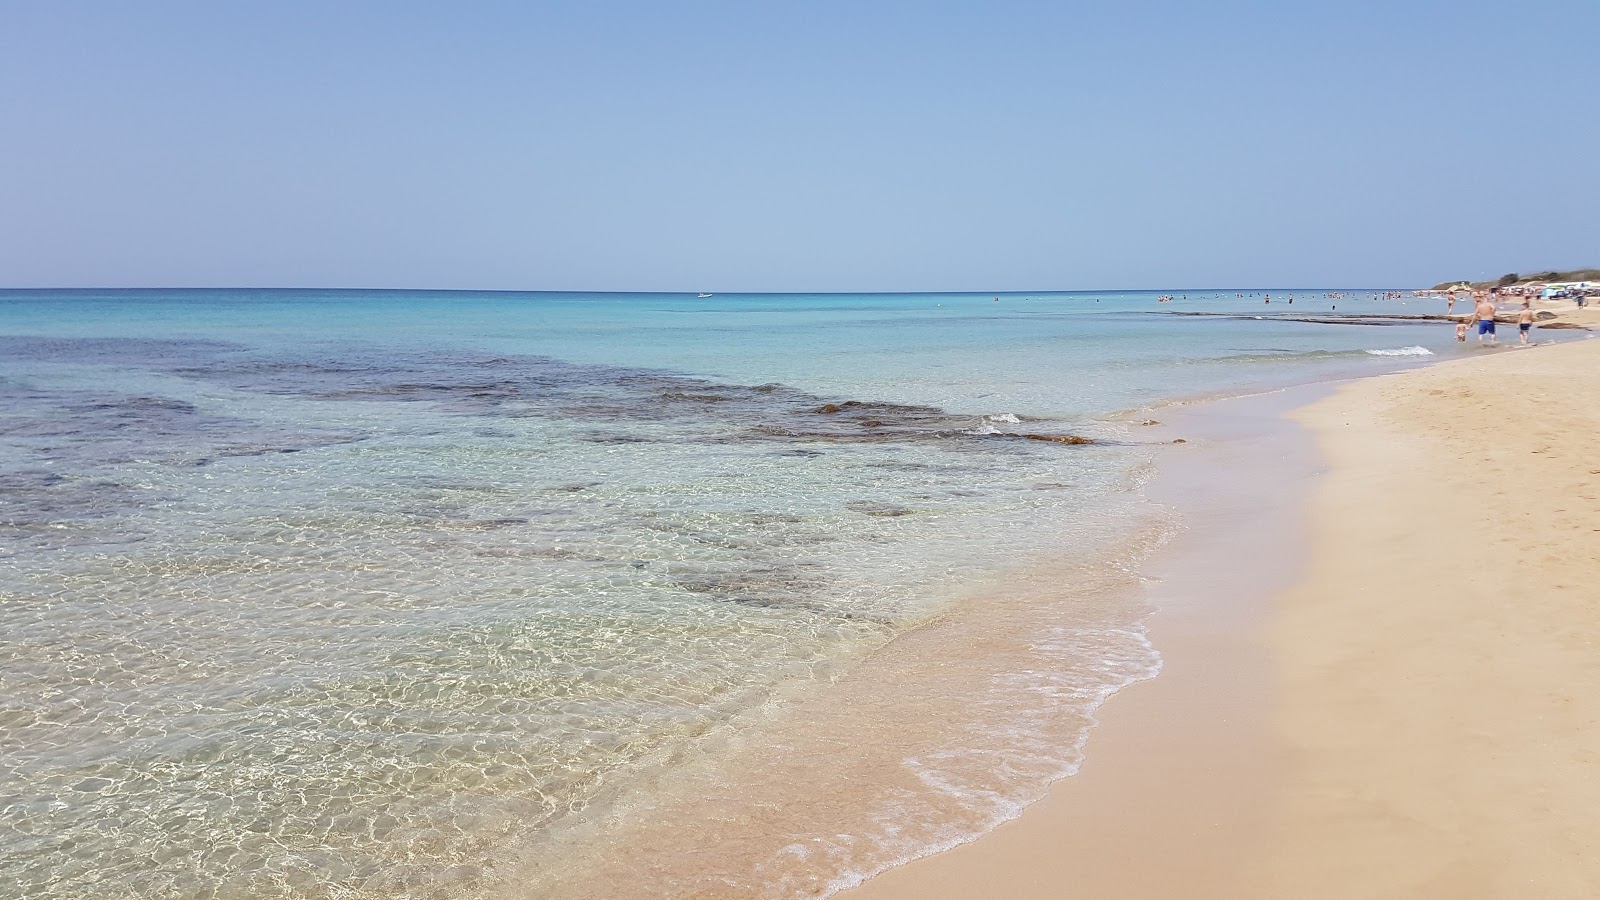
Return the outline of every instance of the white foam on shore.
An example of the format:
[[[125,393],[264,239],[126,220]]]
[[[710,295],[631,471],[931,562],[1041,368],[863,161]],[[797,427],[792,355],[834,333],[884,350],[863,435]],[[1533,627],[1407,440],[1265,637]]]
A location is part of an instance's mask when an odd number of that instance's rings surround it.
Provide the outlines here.
[[[1005,745],[985,748],[953,748],[902,761],[924,787],[975,814],[975,821],[946,824],[934,839],[903,840],[898,822],[915,819],[916,811],[893,807],[880,811],[877,833],[866,836],[882,849],[900,848],[898,855],[876,860],[870,867],[845,870],[827,882],[822,899],[855,887],[883,872],[982,838],[1000,825],[1021,815],[1025,807],[1043,798],[1055,781],[1078,773],[1091,730],[1098,722],[1094,713],[1119,690],[1158,675],[1164,665],[1161,655],[1149,641],[1143,623],[1134,628],[1058,628],[1033,647],[1064,665],[1063,670],[1038,669],[995,677],[996,686],[1005,685],[1008,702],[1015,702],[1017,689],[1041,702],[1036,708],[1021,710],[1005,733]],[[1084,725],[1067,745],[1060,744],[1048,720],[1064,710],[1082,717]],[[977,772],[1029,772],[1033,777],[1005,786],[973,781],[971,776]],[[1085,683],[1067,673],[1070,669],[1091,670],[1104,681]]]
[[[1419,345],[1414,345],[1400,348],[1386,349],[1367,349],[1365,353],[1378,356],[1427,356],[1434,355],[1432,351]]]

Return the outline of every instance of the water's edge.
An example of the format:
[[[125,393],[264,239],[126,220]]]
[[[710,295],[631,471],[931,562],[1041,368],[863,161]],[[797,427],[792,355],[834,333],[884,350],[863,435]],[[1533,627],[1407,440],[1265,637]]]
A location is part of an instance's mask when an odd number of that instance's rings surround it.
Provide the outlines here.
[[[1146,556],[1140,568],[1150,612],[1142,622],[1163,662],[1159,677],[1132,684],[1098,712],[1085,739],[1086,766],[1052,783],[1044,795],[1010,820],[953,848],[940,848],[882,872],[842,896],[855,900],[901,900],[1002,891],[1016,897],[1055,896],[1067,887],[1086,896],[1204,894],[1208,896],[1241,895],[1245,860],[1266,834],[1269,803],[1283,764],[1271,727],[1277,669],[1260,637],[1275,595],[1302,576],[1309,546],[1306,519],[1311,488],[1326,466],[1309,432],[1288,416],[1352,379],[1336,379],[1165,407],[1161,437],[1185,442],[1161,453],[1145,496],[1171,510],[1179,526],[1174,538]],[[1016,859],[1031,860],[1027,871],[1014,871]]]

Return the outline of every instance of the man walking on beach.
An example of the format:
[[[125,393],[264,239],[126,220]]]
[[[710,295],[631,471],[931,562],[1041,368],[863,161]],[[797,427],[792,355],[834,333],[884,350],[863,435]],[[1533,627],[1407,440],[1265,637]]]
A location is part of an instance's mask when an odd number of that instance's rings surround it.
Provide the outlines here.
[[[1478,319],[1478,336],[1480,345],[1484,344],[1484,334],[1489,335],[1490,344],[1497,343],[1495,324],[1496,305],[1488,295],[1480,298],[1476,305],[1475,312]]]
[[[1524,299],[1521,310],[1518,315],[1518,322],[1520,341],[1522,345],[1529,345],[1530,330],[1533,320],[1533,313],[1531,309],[1529,300]]]

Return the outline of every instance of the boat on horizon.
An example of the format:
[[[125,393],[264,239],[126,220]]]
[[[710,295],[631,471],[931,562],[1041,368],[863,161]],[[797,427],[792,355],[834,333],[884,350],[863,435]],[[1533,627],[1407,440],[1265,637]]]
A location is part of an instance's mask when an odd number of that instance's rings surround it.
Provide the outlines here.
[[[714,296],[712,293],[699,293],[697,296],[700,298],[708,298]]]

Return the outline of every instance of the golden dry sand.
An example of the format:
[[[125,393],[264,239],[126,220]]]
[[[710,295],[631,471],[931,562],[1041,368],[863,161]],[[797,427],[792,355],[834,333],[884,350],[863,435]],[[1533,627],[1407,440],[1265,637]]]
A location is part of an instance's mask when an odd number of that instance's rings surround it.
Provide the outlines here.
[[[1232,608],[1217,626],[1190,608],[1152,627],[1169,671],[1110,701],[1082,771],[1018,819],[970,845],[893,870],[844,895],[853,900],[1007,897],[1600,898],[1600,340],[1476,351],[1466,359],[1349,385],[1293,415],[1311,429],[1330,467],[1310,492],[1309,558],[1300,582],[1274,596],[1262,630]],[[1251,664],[1263,640],[1269,665]]]
[[[1332,467],[1312,503],[1314,555],[1304,583],[1283,597],[1268,633],[1283,677],[1279,733],[1290,754],[1290,777],[1264,874],[1268,895],[1307,897],[1600,897],[1600,354],[1600,340],[1565,345],[1483,351],[1478,357],[1354,385],[1296,415],[1316,432]]]
[[[1568,301],[1551,301],[1551,303],[1558,302],[1562,304],[1559,308],[1552,306],[1542,307],[1557,312],[1557,318],[1551,321],[1559,323],[1560,327],[1580,327],[1587,330],[1593,330],[1600,327],[1600,306],[1590,305],[1580,309]],[[1541,327],[1549,323],[1540,323]]]

